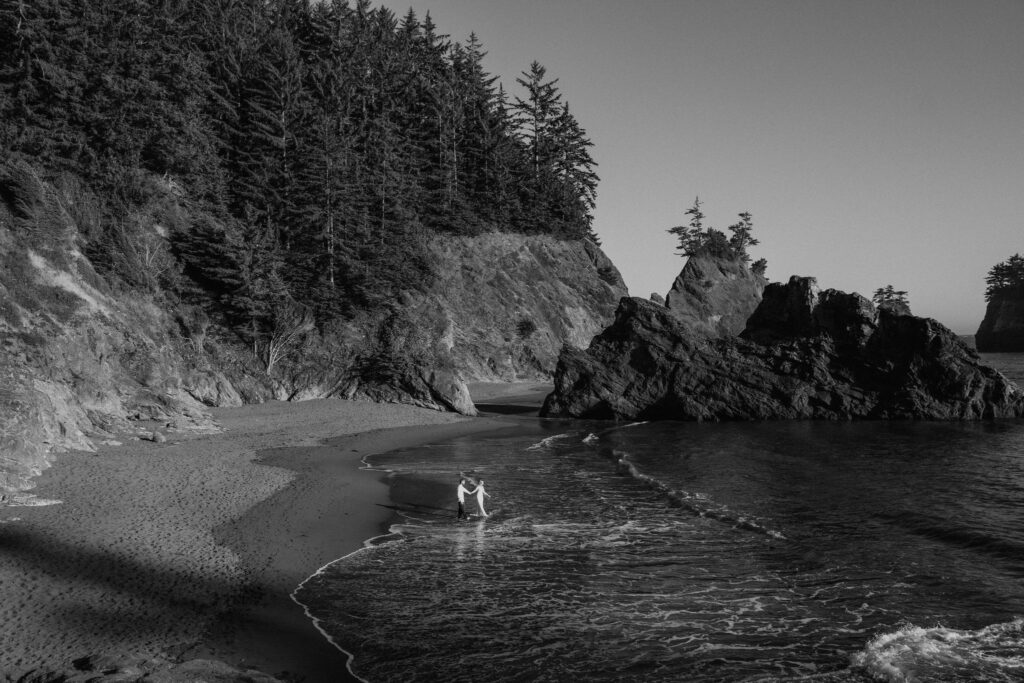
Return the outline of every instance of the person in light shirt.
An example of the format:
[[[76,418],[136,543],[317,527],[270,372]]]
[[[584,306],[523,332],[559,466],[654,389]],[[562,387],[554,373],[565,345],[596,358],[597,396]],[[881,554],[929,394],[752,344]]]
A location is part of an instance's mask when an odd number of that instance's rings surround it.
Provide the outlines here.
[[[458,510],[457,515],[457,519],[462,519],[467,517],[465,510],[465,498],[467,494],[472,495],[466,486],[467,481],[465,477],[460,476],[457,491]]]

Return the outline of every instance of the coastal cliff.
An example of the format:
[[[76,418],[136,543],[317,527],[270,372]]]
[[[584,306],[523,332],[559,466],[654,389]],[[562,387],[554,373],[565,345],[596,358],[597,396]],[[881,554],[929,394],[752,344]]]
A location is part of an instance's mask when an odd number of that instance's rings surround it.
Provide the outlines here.
[[[560,356],[553,393],[546,399],[541,415],[612,419],[741,420],[772,419],[918,419],[963,420],[1020,416],[1024,411],[1024,396],[1017,386],[981,362],[977,354],[937,321],[876,308],[861,296],[833,290],[819,291],[815,279],[793,276],[788,283],[772,283],[765,288],[763,298],[739,337],[711,337],[694,330],[665,307],[635,297],[622,300],[613,324],[598,335],[587,350],[565,349]]]
[[[111,288],[78,249],[79,228],[56,189],[29,173],[3,167],[0,177],[0,325],[0,497],[16,496],[48,463],[48,454],[71,449],[93,451],[98,442],[110,442],[125,435],[162,441],[167,431],[215,429],[202,401],[223,405],[241,405],[241,399],[222,373],[211,365],[187,361],[188,343],[175,335],[172,317],[150,298]]]
[[[546,236],[490,233],[474,237],[439,238],[431,246],[439,274],[437,283],[425,294],[425,301],[447,321],[446,336],[457,368],[465,381],[507,381],[527,379],[551,379],[563,344],[584,349],[593,337],[612,320],[618,301],[628,293],[617,269],[599,247],[589,240],[565,241]]]
[[[49,454],[70,449],[83,450],[129,438],[163,441],[176,432],[216,430],[207,408],[268,401],[337,398],[403,403],[472,415],[475,411],[466,381],[550,378],[562,345],[582,346],[611,320],[617,300],[627,292],[617,271],[596,245],[587,240],[561,240],[550,236],[484,233],[476,236],[434,235],[427,245],[436,276],[419,289],[404,289],[390,305],[362,310],[329,327],[298,326],[268,333],[264,344],[247,346],[219,319],[216,306],[199,307],[155,290],[108,281],[79,249],[84,221],[59,188],[23,167],[0,168],[0,459],[0,496],[14,499],[49,462]],[[151,253],[170,254],[174,239],[163,227],[163,214],[136,217]],[[169,191],[159,196],[166,209],[190,221],[203,220],[187,200]]]

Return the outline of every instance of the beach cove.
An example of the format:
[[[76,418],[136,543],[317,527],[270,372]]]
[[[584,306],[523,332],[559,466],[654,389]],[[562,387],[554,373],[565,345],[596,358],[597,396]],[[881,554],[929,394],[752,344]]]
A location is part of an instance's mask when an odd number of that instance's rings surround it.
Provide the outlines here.
[[[117,674],[162,672],[160,680],[186,680],[200,670],[232,675],[230,668],[289,679],[312,681],[344,681],[346,657],[324,639],[289,593],[320,567],[363,546],[364,541],[385,532],[393,516],[384,472],[361,469],[368,455],[509,426],[509,417],[470,418],[402,405],[320,400],[297,403],[272,403],[212,411],[224,431],[210,435],[171,434],[166,444],[134,440],[92,452],[71,452],[57,456],[54,466],[39,476],[33,495],[50,505],[0,507],[0,671],[11,681],[27,673],[90,671]],[[490,390],[475,388],[479,399],[516,392],[515,385]]]
[[[825,681],[905,680],[1016,681],[1024,632],[1015,510],[1019,509],[1021,428],[1018,422],[906,422],[620,423],[535,418],[545,385],[472,385],[482,417],[469,418],[404,406],[338,401],[266,404],[213,412],[224,432],[60,456],[32,493],[61,504],[0,509],[0,592],[5,680],[290,681],[406,680],[411,671],[428,679],[449,670],[451,652],[461,653],[455,680],[783,680],[806,676]],[[491,519],[454,524],[454,482],[459,471],[486,478],[496,497]],[[1020,358],[989,357],[1012,380],[1020,381]]]

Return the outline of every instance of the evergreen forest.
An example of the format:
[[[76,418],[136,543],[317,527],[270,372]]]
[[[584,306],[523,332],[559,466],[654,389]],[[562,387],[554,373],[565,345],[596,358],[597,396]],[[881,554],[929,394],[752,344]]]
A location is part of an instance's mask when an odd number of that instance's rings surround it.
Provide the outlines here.
[[[352,317],[360,311],[389,306],[404,289],[425,287],[433,275],[424,245],[436,234],[472,235],[490,231],[548,234],[566,240],[591,239],[597,180],[588,137],[543,66],[535,61],[508,90],[484,68],[485,49],[475,35],[456,43],[430,20],[354,0],[0,0],[0,193],[25,185],[28,176],[57,188],[81,233],[76,246],[106,280],[185,309],[212,312],[224,329],[254,346],[277,329],[303,330]]]

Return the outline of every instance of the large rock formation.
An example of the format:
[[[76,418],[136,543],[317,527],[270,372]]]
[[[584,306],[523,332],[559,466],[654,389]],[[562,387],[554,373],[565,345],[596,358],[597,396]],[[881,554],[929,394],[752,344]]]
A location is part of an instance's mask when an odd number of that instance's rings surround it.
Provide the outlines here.
[[[665,299],[665,305],[692,330],[712,337],[729,337],[737,335],[744,329],[747,319],[760,303],[766,280],[762,275],[753,273],[741,259],[716,257],[705,251],[689,257]]]
[[[975,335],[975,345],[978,350],[984,352],[1024,352],[1024,296],[1016,292],[994,293],[987,305],[985,316]]]
[[[622,299],[614,323],[595,338],[588,350],[564,349],[559,361],[554,391],[546,400],[541,415],[615,419],[662,419],[699,420],[909,418],[960,420],[1020,416],[1024,411],[1024,394],[998,372],[982,364],[977,354],[937,321],[876,309],[863,297],[834,290],[819,291],[813,278],[792,277],[788,284],[771,283],[740,337],[713,338],[695,331],[668,309],[638,298]]]

